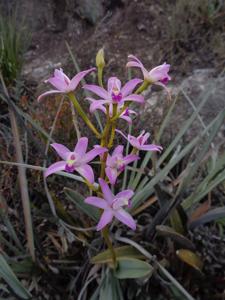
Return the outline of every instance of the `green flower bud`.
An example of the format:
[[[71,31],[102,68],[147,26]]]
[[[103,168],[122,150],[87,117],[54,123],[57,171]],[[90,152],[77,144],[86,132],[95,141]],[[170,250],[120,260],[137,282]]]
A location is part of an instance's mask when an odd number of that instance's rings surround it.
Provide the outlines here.
[[[96,56],[96,66],[99,68],[104,68],[105,64],[104,55],[104,50],[102,47],[98,52]]]

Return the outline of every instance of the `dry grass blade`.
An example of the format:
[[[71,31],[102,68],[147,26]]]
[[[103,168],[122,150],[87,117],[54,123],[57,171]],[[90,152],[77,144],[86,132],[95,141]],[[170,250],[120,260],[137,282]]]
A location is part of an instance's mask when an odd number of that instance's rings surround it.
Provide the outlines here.
[[[23,166],[18,166],[19,180],[20,189],[23,209],[25,224],[26,235],[28,244],[29,251],[33,261],[35,260],[35,253],[34,242],[33,229],[31,213],[30,202],[28,190],[28,187],[26,175],[26,168],[22,167]],[[19,132],[16,119],[14,112],[9,105],[9,113],[10,121],[12,129],[14,144],[15,149],[16,153],[16,159],[18,163],[23,163],[23,157],[22,152],[19,135]],[[2,76],[0,72],[0,74],[1,82],[5,93],[7,98],[9,98],[9,95]]]
[[[135,210],[132,214],[134,216],[138,214],[149,207],[150,206],[156,202],[158,198],[155,196],[150,197],[143,205],[142,205]]]

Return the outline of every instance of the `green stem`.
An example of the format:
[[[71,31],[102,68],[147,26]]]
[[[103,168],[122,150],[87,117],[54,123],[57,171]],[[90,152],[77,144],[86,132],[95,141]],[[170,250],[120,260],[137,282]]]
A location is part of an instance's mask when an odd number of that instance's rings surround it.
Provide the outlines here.
[[[117,106],[118,106],[117,104],[113,104],[113,115],[111,120],[112,126],[110,139],[108,144],[108,148],[111,148],[113,145],[114,138],[115,136],[116,122],[117,118],[115,118],[117,115]]]
[[[113,143],[115,135],[116,124],[115,121],[112,125],[112,129],[110,138],[108,146],[108,148],[111,148],[113,145]]]
[[[113,247],[112,243],[109,237],[109,231],[107,226],[102,230],[102,234],[109,249],[111,251],[113,264],[113,268],[116,269],[117,265],[116,254]]]
[[[80,116],[86,124],[92,131],[96,136],[97,138],[101,138],[101,135],[97,130],[90,120],[86,114],[83,110],[75,96],[72,92],[71,92],[67,94],[69,98],[72,102],[75,108]]]
[[[144,80],[144,81],[140,87],[135,91],[135,94],[140,94],[141,93],[148,88],[148,87],[151,83],[148,81]]]

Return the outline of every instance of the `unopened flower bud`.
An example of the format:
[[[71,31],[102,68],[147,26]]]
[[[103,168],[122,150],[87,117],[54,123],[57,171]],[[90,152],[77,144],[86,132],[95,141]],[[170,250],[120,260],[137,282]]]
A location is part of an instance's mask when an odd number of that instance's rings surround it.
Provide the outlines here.
[[[104,68],[105,64],[104,55],[104,50],[102,47],[98,52],[96,56],[96,66],[99,68]]]

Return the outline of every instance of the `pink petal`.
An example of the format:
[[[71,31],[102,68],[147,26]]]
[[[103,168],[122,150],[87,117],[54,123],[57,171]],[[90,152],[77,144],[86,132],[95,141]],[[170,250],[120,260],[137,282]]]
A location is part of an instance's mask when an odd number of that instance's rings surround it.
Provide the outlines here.
[[[169,72],[170,66],[170,65],[165,63],[163,64],[158,66],[152,69],[149,73],[150,78],[155,82],[156,81],[158,81],[164,79],[166,76],[170,81],[170,77],[167,73]]]
[[[133,137],[135,136],[128,135],[128,140],[131,145],[136,148],[139,149],[141,145],[140,144],[137,138]]]
[[[138,113],[133,110],[130,109],[128,110],[130,115],[131,114],[138,115],[136,114]]]
[[[128,67],[133,67],[142,68],[139,63],[132,61],[131,61],[127,63],[126,66],[126,67],[130,68]]]
[[[87,197],[84,202],[86,203],[102,209],[104,209],[108,208],[108,204],[107,203],[104,199],[97,197]]]
[[[142,138],[142,144],[145,144],[150,136],[150,133],[145,133]]]
[[[66,162],[64,161],[61,161],[57,162],[51,165],[45,170],[44,175],[46,177],[50,175],[59,171],[64,171],[66,166]]]
[[[105,109],[105,111],[107,110],[102,107],[104,107],[103,104],[105,104],[109,102],[110,101],[104,100],[96,100],[92,102],[90,106],[90,111],[92,114],[95,110],[99,109],[103,111],[103,113]]]
[[[68,148],[61,144],[55,143],[51,144],[51,145],[55,150],[60,157],[65,160],[67,160],[68,156],[71,152]]]
[[[113,217],[113,214],[111,210],[105,210],[102,214],[99,222],[97,226],[97,231],[101,230],[102,229],[108,224],[112,221]]]
[[[123,152],[124,146],[120,145],[118,145],[114,150],[112,154],[114,156],[121,155]]]
[[[132,94],[128,96],[124,98],[123,97],[123,101],[132,101],[140,103],[144,103],[144,97],[141,95]]]
[[[127,156],[123,158],[123,162],[126,166],[127,165],[132,162],[137,160],[141,158],[137,155],[129,154],[131,155],[127,155]]]
[[[87,137],[83,137],[79,139],[75,147],[74,152],[75,152],[81,156],[82,158],[83,156],[84,155],[85,155],[87,149],[88,143],[88,139]]]
[[[123,89],[122,87],[121,92],[123,96],[124,97],[125,97],[131,93],[132,93],[135,88],[139,83],[143,82],[143,80],[139,79],[133,79],[129,81],[123,86]]]
[[[116,77],[110,77],[108,80],[107,87],[109,95],[110,94],[111,94],[113,90],[117,90],[120,91],[121,89],[121,81]]]
[[[116,200],[118,198],[124,198],[129,199],[133,197],[134,193],[132,190],[128,189],[126,190],[125,190],[121,192],[120,192],[116,195],[115,196]]]
[[[105,172],[109,180],[112,185],[115,185],[117,177],[118,177],[118,173],[116,169],[115,168],[107,167],[105,168]]]
[[[49,95],[54,94],[58,94],[63,92],[56,90],[51,90],[49,91],[48,91],[40,95],[37,99],[38,103],[40,100],[43,100],[41,99]]]
[[[138,63],[139,65],[143,66],[142,62],[135,56],[133,55],[128,55],[128,60],[130,61],[134,61]]]
[[[69,83],[68,90],[70,91],[74,91],[77,87],[81,80],[88,74],[96,69],[97,68],[93,68],[80,72],[74,76],[71,80],[70,85]]]
[[[99,178],[98,181],[99,179],[99,183],[101,187],[102,192],[104,196],[104,199],[110,204],[111,204],[114,198],[114,196],[108,185],[103,179]]]
[[[62,79],[58,77],[54,77],[56,76],[50,78],[45,82],[47,82],[54,86],[54,87],[62,92],[65,92],[68,86],[68,83],[65,82],[64,78]]]
[[[142,150],[147,151],[159,151],[159,152],[163,150],[164,149],[160,146],[152,144],[148,144],[150,145],[143,145],[139,148]]]
[[[126,123],[127,121],[129,125],[130,123],[131,125],[132,121],[131,117],[125,115],[121,115],[120,118],[126,121]]]
[[[123,209],[118,209],[120,210],[115,211],[114,216],[120,221],[129,227],[134,230],[136,229],[136,224],[134,220],[130,214],[128,213]]]
[[[94,173],[92,167],[87,164],[85,164],[75,168],[76,171],[86,179],[92,184],[94,183]]]
[[[100,155],[105,152],[109,150],[108,149],[100,146],[96,147],[93,148],[95,149],[93,149],[85,154],[86,155],[82,158],[82,162],[83,161],[86,163],[90,162],[92,160],[97,156]]]
[[[64,73],[62,68],[58,69],[55,69],[54,74],[54,76],[59,78],[63,81],[65,81],[68,85],[70,82],[70,80],[66,74]]]
[[[145,130],[142,130],[140,134],[137,138],[138,140],[139,138],[140,140],[141,136],[142,138],[145,133]]]
[[[110,98],[110,96],[109,96],[107,91],[101,87],[100,87],[96,85],[87,85],[87,84],[83,86],[83,88],[90,91],[94,93],[100,97],[106,100],[109,100]]]

